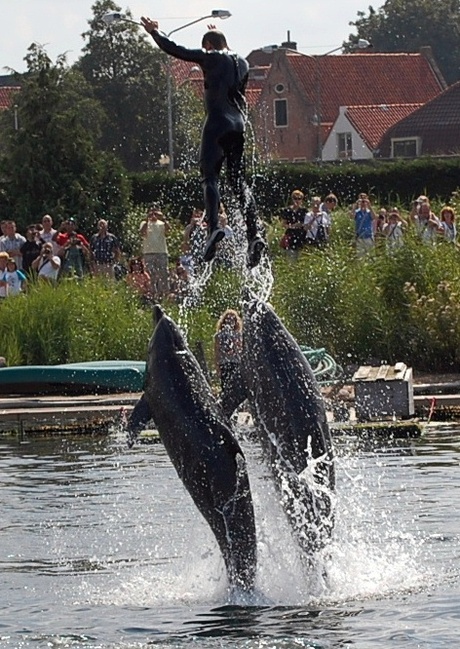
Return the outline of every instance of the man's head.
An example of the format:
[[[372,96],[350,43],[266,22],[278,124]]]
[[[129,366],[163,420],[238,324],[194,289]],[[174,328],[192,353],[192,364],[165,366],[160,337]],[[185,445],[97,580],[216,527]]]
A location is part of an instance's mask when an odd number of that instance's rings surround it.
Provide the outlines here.
[[[10,237],[14,237],[16,233],[16,223],[13,221],[7,221],[5,225],[5,230],[6,236]]]
[[[53,222],[52,217],[48,214],[47,214],[42,217],[42,221],[41,222],[43,226],[44,231],[46,232],[50,232],[52,228],[53,224]]]
[[[431,208],[429,203],[421,203],[419,209],[419,216],[425,219],[429,219],[431,212]]]
[[[324,201],[327,207],[330,211],[334,210],[337,206],[338,202],[338,200],[335,194],[331,193],[326,196],[325,201]]]
[[[319,196],[315,196],[311,198],[310,206],[312,211],[317,212],[315,211],[319,211],[321,204],[321,199]]]
[[[32,241],[35,239],[36,235],[36,226],[34,225],[29,225],[26,230],[26,237],[28,241]]]
[[[108,224],[107,220],[103,219],[100,219],[98,222],[97,226],[100,233],[107,233],[108,229]]]
[[[67,220],[67,231],[69,234],[75,232],[77,228],[77,224],[74,218],[72,217]]]
[[[147,215],[149,220],[153,221],[157,221],[157,220],[162,218],[163,216],[159,203],[153,203],[150,207]]]
[[[221,32],[217,30],[210,30],[203,35],[202,42],[202,48],[208,51],[211,50],[221,50],[228,49],[228,47],[225,35]]]
[[[389,218],[390,223],[397,223],[401,221],[401,219],[398,208],[394,207],[390,211],[388,218]]]

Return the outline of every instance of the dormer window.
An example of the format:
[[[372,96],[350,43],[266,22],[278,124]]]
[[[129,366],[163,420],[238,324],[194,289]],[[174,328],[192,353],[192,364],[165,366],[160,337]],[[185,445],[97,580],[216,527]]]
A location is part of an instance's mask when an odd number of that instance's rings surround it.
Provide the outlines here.
[[[420,155],[421,143],[419,137],[409,137],[405,138],[391,138],[391,157],[396,158],[396,157],[411,158],[415,157]]]

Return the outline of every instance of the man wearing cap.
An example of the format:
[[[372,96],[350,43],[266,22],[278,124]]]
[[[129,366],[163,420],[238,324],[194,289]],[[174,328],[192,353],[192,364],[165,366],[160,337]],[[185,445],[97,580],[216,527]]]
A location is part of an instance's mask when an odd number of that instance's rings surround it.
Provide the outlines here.
[[[162,50],[173,57],[198,64],[202,69],[204,77],[204,93],[206,117],[202,132],[200,152],[200,165],[208,230],[208,240],[204,253],[204,261],[210,261],[215,257],[217,243],[225,236],[224,230],[219,227],[218,218],[220,199],[218,184],[219,175],[224,161],[227,168],[227,180],[237,200],[246,223],[248,246],[248,254],[247,259],[249,267],[255,267],[259,262],[266,243],[259,233],[257,210],[254,198],[245,180],[244,146],[247,115],[245,92],[249,71],[249,65],[247,61],[235,53],[228,50],[226,39],[223,33],[212,28],[202,38],[202,49],[190,49],[177,45],[159,32],[158,22],[142,16],[141,23]]]
[[[147,214],[147,219],[141,222],[139,231],[142,239],[142,248],[144,263],[151,277],[152,285],[152,294],[154,298],[165,297],[169,292],[168,251],[166,237],[170,229],[170,226],[163,214],[158,203],[153,203]]]
[[[89,248],[89,243],[84,235],[77,232],[77,224],[75,218],[71,217],[68,219],[63,221],[58,231],[53,235],[52,240],[56,242],[58,246],[63,247],[65,246],[71,236],[75,236],[86,248]]]

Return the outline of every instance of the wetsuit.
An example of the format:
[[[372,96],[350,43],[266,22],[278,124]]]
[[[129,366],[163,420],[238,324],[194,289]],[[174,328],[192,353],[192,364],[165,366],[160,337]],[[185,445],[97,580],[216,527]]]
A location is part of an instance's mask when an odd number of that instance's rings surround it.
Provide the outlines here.
[[[248,77],[249,65],[247,61],[235,53],[225,50],[219,51],[215,50],[191,49],[179,46],[157,31],[152,31],[151,35],[159,47],[168,54],[176,58],[198,64],[203,71],[206,118],[203,126],[199,159],[202,178],[206,216],[210,234],[218,228],[218,212],[220,201],[218,182],[219,173],[225,160],[227,171],[227,179],[237,199],[246,223],[248,242],[257,236],[257,213],[255,201],[245,179],[244,148],[244,137],[246,118],[246,110],[245,89]]]

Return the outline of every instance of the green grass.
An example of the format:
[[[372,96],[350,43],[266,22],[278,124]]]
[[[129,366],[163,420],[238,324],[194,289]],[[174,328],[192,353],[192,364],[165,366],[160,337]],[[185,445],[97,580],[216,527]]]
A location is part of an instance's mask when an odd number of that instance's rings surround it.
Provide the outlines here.
[[[457,247],[441,242],[434,246],[423,244],[412,231],[408,231],[403,248],[390,252],[382,244],[364,259],[357,259],[352,245],[353,227],[347,214],[343,212],[334,216],[334,233],[327,249],[303,251],[297,263],[287,261],[278,245],[282,230],[275,220],[268,226],[269,246],[273,261],[274,285],[270,300],[279,315],[300,344],[312,347],[325,347],[339,364],[363,363],[372,358],[390,362],[403,361],[420,370],[452,370],[457,368],[460,356],[460,252]],[[62,281],[55,287],[41,282],[31,285],[27,294],[5,300],[1,303],[0,334],[0,354],[6,357],[8,364],[48,364],[107,359],[144,360],[152,329],[151,310],[143,308],[122,282],[107,283],[100,279],[85,278],[82,282]],[[240,276],[225,270],[214,270],[199,306],[185,310],[165,301],[164,308],[185,330],[191,347],[201,340],[209,364],[213,359],[213,337],[218,316],[227,308],[239,308]],[[178,254],[181,226],[175,223],[170,259]]]

